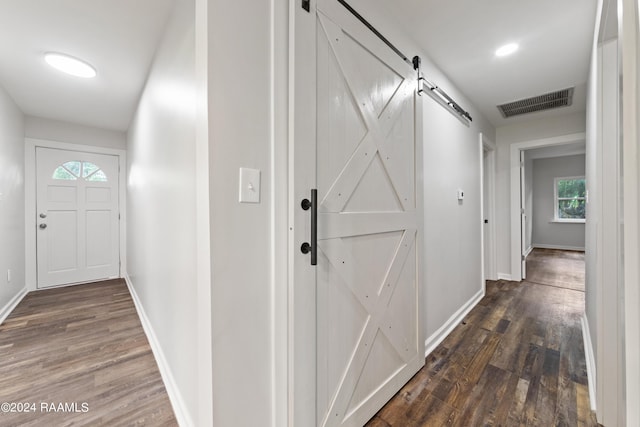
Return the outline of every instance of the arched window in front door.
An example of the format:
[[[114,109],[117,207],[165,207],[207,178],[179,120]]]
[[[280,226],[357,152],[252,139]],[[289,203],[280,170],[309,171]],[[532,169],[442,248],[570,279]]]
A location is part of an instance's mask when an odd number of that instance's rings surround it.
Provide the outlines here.
[[[76,161],[68,161],[55,169],[51,178],[58,180],[73,180],[82,179],[93,182],[108,182],[108,179],[105,173],[96,165],[90,162]]]

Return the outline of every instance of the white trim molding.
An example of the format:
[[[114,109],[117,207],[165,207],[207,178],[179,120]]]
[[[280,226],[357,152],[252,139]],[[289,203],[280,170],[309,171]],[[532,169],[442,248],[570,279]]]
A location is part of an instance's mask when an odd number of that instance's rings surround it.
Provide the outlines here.
[[[531,248],[550,249],[567,250],[576,251],[580,251],[584,252],[585,251],[585,247],[570,246],[564,245],[542,244],[538,244],[534,243]]]
[[[498,273],[498,280],[512,281],[512,277],[510,274],[502,273]]]
[[[581,317],[581,322],[586,364],[587,369],[588,385],[591,410],[596,412],[596,362],[594,354],[594,350],[589,327],[588,320],[584,312]]]
[[[179,426],[184,427],[196,426],[189,415],[186,404],[180,392],[161,347],[156,335],[133,285],[129,276],[125,272],[124,278],[132,298],[141,323],[157,364],[170,401]]]
[[[6,319],[11,313],[27,294],[29,290],[25,287],[20,290],[0,311],[0,325],[3,324]]]
[[[480,301],[485,295],[484,289],[481,289],[469,300],[454,313],[442,326],[426,339],[425,344],[425,357],[429,355],[453,330],[464,318]]]
[[[586,219],[552,219],[547,222],[551,223],[570,224],[586,224]]]
[[[532,244],[531,246],[529,246],[527,250],[526,250],[524,254],[525,258],[528,257],[529,254],[533,251],[534,247]]]

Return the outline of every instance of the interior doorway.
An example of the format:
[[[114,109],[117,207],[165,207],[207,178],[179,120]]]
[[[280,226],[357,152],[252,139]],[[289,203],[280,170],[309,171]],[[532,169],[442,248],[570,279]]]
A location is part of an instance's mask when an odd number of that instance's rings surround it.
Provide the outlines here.
[[[524,180],[526,180],[526,158],[523,162],[523,153],[535,149],[545,149],[551,151],[556,151],[555,156],[565,149],[564,155],[575,149],[577,145],[584,144],[585,138],[585,132],[558,137],[515,143],[510,146],[510,171],[511,195],[510,199],[511,227],[511,248],[510,253],[511,263],[511,280],[519,281],[525,278],[526,269],[525,262],[529,247],[525,247],[526,239],[527,224],[525,215],[529,207],[523,194]],[[548,223],[553,222],[553,208],[550,208],[546,216],[539,219]],[[580,249],[575,247],[556,247],[556,249]],[[533,222],[533,217],[528,219]],[[551,246],[562,246],[560,245],[547,245]]]
[[[520,151],[520,193],[521,245],[522,279],[528,279],[528,258],[533,249],[548,249],[578,251],[585,251],[586,191],[586,153],[584,141],[567,144],[529,149]]]

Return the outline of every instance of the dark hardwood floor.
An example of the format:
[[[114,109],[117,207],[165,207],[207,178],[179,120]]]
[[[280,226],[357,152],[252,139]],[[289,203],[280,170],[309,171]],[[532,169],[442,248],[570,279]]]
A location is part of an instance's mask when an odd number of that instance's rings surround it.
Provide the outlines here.
[[[371,427],[452,426],[597,426],[594,414],[590,411],[580,317],[584,309],[584,293],[552,279],[563,276],[549,271],[566,261],[547,261],[529,265],[528,277],[547,283],[497,281],[487,283],[487,295],[427,358],[425,367],[366,425]],[[0,412],[0,426],[131,426],[173,426],[177,424],[155,361],[124,281],[116,281],[47,290],[29,293],[0,327],[0,402],[13,402],[22,412]]]
[[[590,411],[585,359],[580,319],[584,309],[584,292],[561,287],[550,279],[556,273],[535,270],[553,269],[559,263],[547,262],[531,266],[528,273],[538,277],[545,277],[549,284],[501,281],[487,282],[487,294],[443,342],[426,359],[426,366],[366,425],[370,427],[453,426],[597,426],[595,415]]]
[[[529,282],[577,290],[584,292],[585,282],[585,275],[584,252],[553,249],[548,249],[536,248],[527,256],[526,263],[527,269],[526,280]]]
[[[0,415],[0,426],[134,426],[173,426],[177,425],[164,385],[126,285],[122,279],[98,283],[30,292],[0,327],[0,403],[11,402],[12,406],[3,405]]]

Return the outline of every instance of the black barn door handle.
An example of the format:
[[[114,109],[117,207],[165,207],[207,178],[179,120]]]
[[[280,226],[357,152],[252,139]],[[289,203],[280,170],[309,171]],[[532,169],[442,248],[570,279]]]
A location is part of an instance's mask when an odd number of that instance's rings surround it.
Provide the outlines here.
[[[301,206],[304,211],[311,209],[311,221],[310,219],[311,230],[310,243],[304,242],[301,246],[301,252],[304,254],[310,253],[310,265],[317,265],[317,189],[311,189],[311,200],[307,199],[302,200]]]

